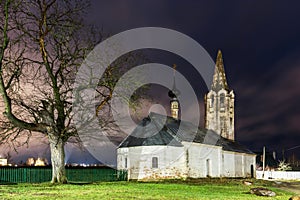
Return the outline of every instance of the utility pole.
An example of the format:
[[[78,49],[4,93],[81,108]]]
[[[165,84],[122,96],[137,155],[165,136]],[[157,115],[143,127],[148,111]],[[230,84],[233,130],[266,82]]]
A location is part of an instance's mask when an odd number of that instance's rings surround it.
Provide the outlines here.
[[[264,178],[265,172],[265,145],[263,148],[263,173],[262,178]]]

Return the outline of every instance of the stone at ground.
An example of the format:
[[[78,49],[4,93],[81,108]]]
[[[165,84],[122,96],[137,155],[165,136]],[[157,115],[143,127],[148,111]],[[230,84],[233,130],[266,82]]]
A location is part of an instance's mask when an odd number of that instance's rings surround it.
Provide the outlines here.
[[[246,185],[252,185],[253,183],[249,181],[244,181],[243,184]]]
[[[289,200],[300,200],[300,196],[291,196],[293,197],[289,198]]]
[[[260,196],[265,196],[272,197],[276,196],[276,193],[266,188],[251,188],[250,191],[251,194],[254,194]]]

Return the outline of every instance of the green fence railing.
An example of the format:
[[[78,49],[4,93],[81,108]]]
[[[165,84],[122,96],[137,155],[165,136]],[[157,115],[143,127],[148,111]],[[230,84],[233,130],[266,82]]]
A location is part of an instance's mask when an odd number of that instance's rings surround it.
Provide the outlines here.
[[[52,172],[51,168],[45,167],[0,167],[0,182],[19,183],[31,183],[46,182],[51,180]],[[118,181],[127,180],[127,171],[119,171],[115,169],[109,168],[91,167],[83,168],[79,168],[66,168],[66,172],[68,180],[72,182],[87,182],[110,181]]]

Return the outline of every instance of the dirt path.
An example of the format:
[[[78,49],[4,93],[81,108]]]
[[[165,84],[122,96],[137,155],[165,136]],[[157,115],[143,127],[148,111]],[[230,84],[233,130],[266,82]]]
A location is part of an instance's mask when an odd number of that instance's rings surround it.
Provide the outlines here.
[[[275,183],[274,181],[274,186],[284,190],[292,192],[297,194],[300,195],[300,182],[282,182],[276,181]]]

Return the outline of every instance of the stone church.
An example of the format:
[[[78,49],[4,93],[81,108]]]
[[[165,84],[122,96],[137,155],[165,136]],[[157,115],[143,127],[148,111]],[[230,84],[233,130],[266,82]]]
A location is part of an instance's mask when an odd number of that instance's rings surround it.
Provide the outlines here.
[[[255,173],[255,159],[256,155],[235,141],[234,132],[234,92],[228,88],[221,51],[218,52],[213,80],[211,89],[205,97],[205,123],[204,127],[196,127],[192,123],[178,119],[180,105],[177,98],[178,92],[175,87],[169,92],[170,102],[171,116],[165,116],[155,113],[150,113],[148,117],[144,118],[127,138],[124,139],[117,149],[117,168],[120,170],[128,170],[128,179],[142,180],[184,178],[223,177],[253,177]]]

